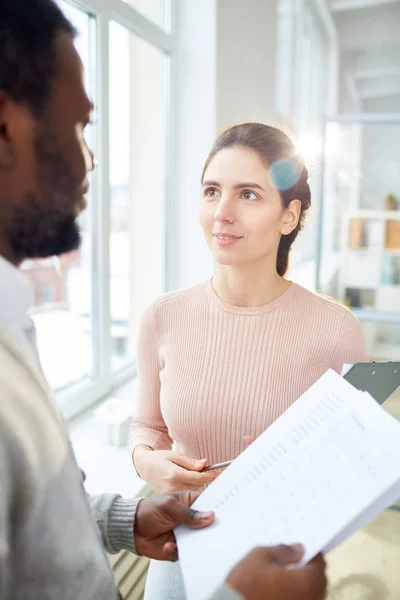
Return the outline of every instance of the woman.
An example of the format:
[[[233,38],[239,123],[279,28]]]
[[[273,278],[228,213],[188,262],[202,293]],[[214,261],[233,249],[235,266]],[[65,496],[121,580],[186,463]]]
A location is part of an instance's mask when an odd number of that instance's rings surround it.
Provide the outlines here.
[[[255,123],[247,123],[227,129],[216,141],[203,169],[200,220],[206,239],[217,264],[215,276],[210,280],[185,290],[166,294],[157,300],[143,316],[138,349],[139,391],[138,405],[130,436],[130,449],[137,473],[155,490],[168,492],[207,485],[219,473],[202,471],[205,465],[233,459],[244,449],[246,436],[257,437],[330,367],[339,372],[344,364],[368,360],[361,327],[350,311],[339,303],[315,294],[285,279],[291,247],[301,228],[310,203],[308,173],[289,138],[278,129]],[[185,598],[178,565],[152,564],[149,574],[146,600],[172,600]]]

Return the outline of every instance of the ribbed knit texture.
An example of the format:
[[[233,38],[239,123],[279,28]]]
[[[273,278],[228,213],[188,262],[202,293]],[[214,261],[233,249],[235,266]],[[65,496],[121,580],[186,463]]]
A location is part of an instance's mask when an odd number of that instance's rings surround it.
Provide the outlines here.
[[[124,499],[120,496],[116,494],[103,494],[98,496],[88,496],[91,505],[92,511],[101,534],[104,546],[109,553],[116,553],[122,550],[127,550],[136,554],[134,539],[134,526],[137,508],[140,501],[139,498]]]
[[[344,363],[368,361],[368,356],[360,324],[351,312],[340,303],[312,293],[293,283],[280,297],[265,306],[248,308],[229,305],[216,296],[210,280],[188,289],[163,295],[143,314],[138,345],[139,396],[129,438],[130,452],[141,443],[156,449],[170,449],[174,440],[178,451],[194,458],[206,458],[212,463],[233,459],[245,448],[244,436],[258,436],[294,402],[330,367],[339,373]]]

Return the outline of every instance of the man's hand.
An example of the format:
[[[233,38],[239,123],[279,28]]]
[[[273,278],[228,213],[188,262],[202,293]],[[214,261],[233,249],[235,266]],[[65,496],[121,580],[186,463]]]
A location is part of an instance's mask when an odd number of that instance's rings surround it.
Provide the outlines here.
[[[291,569],[286,568],[289,565],[297,563],[302,559],[303,550],[301,546],[279,546],[270,548],[256,548],[245,557],[231,572],[226,581],[229,586],[243,596],[245,600],[301,600],[321,600],[325,597],[327,584],[325,573],[325,563],[323,557],[319,556],[305,566]]]
[[[208,526],[214,521],[214,513],[201,513],[190,508],[201,492],[181,492],[171,495],[157,495],[140,501],[136,514],[134,528],[135,547],[138,554],[158,560],[176,561],[178,557],[176,541],[172,530],[178,525],[184,525],[192,529],[200,529]]]

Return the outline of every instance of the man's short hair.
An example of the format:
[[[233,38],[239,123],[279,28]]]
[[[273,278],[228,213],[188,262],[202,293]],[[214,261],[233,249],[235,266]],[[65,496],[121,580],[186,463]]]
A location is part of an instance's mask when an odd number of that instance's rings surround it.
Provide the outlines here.
[[[46,107],[51,91],[51,85],[57,70],[57,63],[54,42],[58,33],[63,31],[75,36],[76,31],[53,0],[0,0],[0,90],[16,102],[26,104],[38,116],[42,115]]]

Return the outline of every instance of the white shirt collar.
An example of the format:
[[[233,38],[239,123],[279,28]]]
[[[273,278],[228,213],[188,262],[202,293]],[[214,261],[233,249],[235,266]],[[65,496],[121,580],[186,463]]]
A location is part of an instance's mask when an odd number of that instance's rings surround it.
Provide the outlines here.
[[[0,324],[4,329],[15,328],[19,328],[24,329],[31,326],[32,322],[28,314],[33,302],[33,289],[29,280],[16,268],[9,262],[0,256]]]

